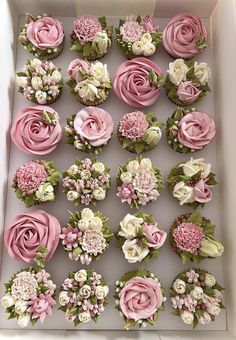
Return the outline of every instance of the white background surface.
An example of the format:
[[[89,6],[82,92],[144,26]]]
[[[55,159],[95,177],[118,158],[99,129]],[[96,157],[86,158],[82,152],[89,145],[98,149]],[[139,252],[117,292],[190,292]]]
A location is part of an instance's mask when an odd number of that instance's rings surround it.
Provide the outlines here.
[[[114,307],[112,295],[115,281],[126,271],[139,267],[139,265],[129,265],[124,258],[120,250],[115,248],[115,240],[108,251],[104,253],[99,262],[92,264],[88,267],[93,268],[104,275],[111,289],[110,298],[110,303],[96,325],[92,323],[80,326],[81,329],[122,329],[122,321]],[[122,204],[115,197],[115,178],[118,165],[134,158],[134,156],[121,148],[114,133],[111,141],[99,158],[112,168],[112,187],[106,200],[97,205],[97,209],[102,210],[109,218],[112,231],[116,231],[119,222],[129,210],[128,206]],[[171,250],[167,241],[158,260],[153,260],[148,266],[141,265],[156,273],[167,290],[167,298],[171,282],[178,273],[189,266],[183,266],[179,258]],[[167,232],[173,219],[188,209],[179,207],[175,200],[171,198],[166,188],[157,201],[147,206],[143,211],[153,214],[161,225]],[[154,164],[160,168],[166,179],[168,171],[172,166],[183,160],[187,160],[189,156],[176,153],[168,146],[164,135],[160,144],[155,150],[145,155],[150,156]],[[82,265],[70,261],[60,244],[51,262],[47,266],[47,270],[51,273],[55,283],[60,284],[67,275],[68,271],[80,269]],[[85,158],[86,154],[80,153],[64,142],[52,153],[43,159],[52,159],[60,169],[67,169],[73,162],[76,157]],[[65,125],[66,118],[74,112],[78,112],[82,107],[69,92],[68,86],[65,85],[61,98],[51,106],[60,114],[62,125]],[[67,222],[68,218],[67,210],[75,211],[73,205],[67,201],[60,189],[55,202],[44,204],[42,208],[56,216],[60,221],[62,226]],[[54,60],[55,64],[63,68],[64,80],[67,80],[67,68],[70,61],[76,58],[76,54],[69,50],[69,36],[74,18],[61,18],[64,25],[67,39],[64,50],[60,56]],[[112,91],[111,96],[100,107],[110,112],[115,123],[115,130],[122,115],[133,110],[129,106],[121,102]],[[179,318],[170,315],[171,308],[168,301],[165,312],[159,313],[159,321],[154,329],[166,330],[192,329],[183,324]],[[13,190],[9,185],[6,214],[6,228],[15,215],[27,211],[22,202],[16,199]],[[33,328],[50,329],[59,329],[74,328],[73,324],[67,323],[62,312],[54,309],[53,316],[46,319],[42,327],[39,323]],[[167,98],[164,91],[159,100],[151,107],[144,111],[148,112],[153,111],[157,113],[160,120],[165,121],[175,107]],[[213,199],[203,210],[203,215],[212,219],[217,224],[216,233],[220,239],[220,230],[219,219],[220,207],[218,197],[218,190],[215,189]],[[25,265],[9,258],[4,248],[2,265],[1,282],[1,292],[3,282],[7,280],[11,274]],[[9,180],[11,181],[17,167],[33,157],[26,155],[19,151],[12,144],[10,154]],[[111,77],[121,62],[125,60],[114,41],[112,48],[108,55],[101,60],[107,62]],[[214,142],[204,150],[193,155],[197,158],[202,157],[213,165],[213,171],[217,172],[216,143]],[[221,259],[215,260],[205,260],[200,267],[206,268],[214,274],[220,284],[224,284],[223,280]],[[152,58],[163,70],[167,69],[170,59],[161,46],[157,54]],[[199,109],[214,115],[213,100],[213,93],[196,105]],[[20,70],[26,61],[30,57],[20,44],[17,51],[17,62],[16,69]],[[32,105],[15,91],[14,102],[14,116],[23,106]],[[203,328],[208,329],[221,330],[225,329],[225,316],[223,311],[215,322]],[[15,320],[6,321],[6,316],[1,308],[0,321],[0,328],[17,328]],[[212,61],[210,47],[197,60],[207,61],[210,65]],[[159,21],[161,29],[165,26],[165,19]],[[24,23],[24,17],[20,21]]]

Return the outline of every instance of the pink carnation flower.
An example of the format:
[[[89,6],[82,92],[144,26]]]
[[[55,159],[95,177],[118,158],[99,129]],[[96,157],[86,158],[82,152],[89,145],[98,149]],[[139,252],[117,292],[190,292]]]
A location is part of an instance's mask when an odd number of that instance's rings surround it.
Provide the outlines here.
[[[17,169],[16,173],[16,177],[17,185],[19,189],[28,194],[30,194],[36,191],[40,186],[42,184],[47,180],[48,175],[43,165],[35,162],[33,161],[29,161],[22,166]]]
[[[147,130],[149,125],[142,111],[135,111],[134,112],[128,113],[124,115],[119,124],[119,131],[121,132],[122,136],[132,140],[133,141],[134,141],[144,135]]]
[[[139,170],[136,175],[133,183],[136,190],[142,193],[146,193],[147,194],[149,193],[155,188],[156,184],[156,179],[155,174],[151,171],[143,170]]]
[[[204,237],[203,229],[195,224],[191,223],[181,223],[173,232],[173,236],[177,246],[180,250],[188,252],[192,254],[193,254],[197,251],[200,246],[201,242]]]
[[[81,43],[85,43],[93,40],[96,34],[97,33],[102,31],[102,28],[100,23],[97,17],[93,16],[83,16],[79,19],[75,20],[73,25],[74,31],[77,37]]]
[[[122,186],[117,187],[118,191],[116,195],[121,201],[122,203],[127,202],[130,206],[131,204],[133,199],[134,201],[137,197],[135,193],[134,188],[132,184],[124,184],[123,182]]]
[[[29,304],[31,306],[26,310],[31,313],[32,313],[32,319],[34,319],[39,318],[41,322],[42,323],[47,315],[51,315],[52,313],[52,306],[56,304],[56,302],[52,297],[50,294],[40,294],[39,297],[36,296],[32,298],[32,300],[28,302],[28,306]]]
[[[123,41],[128,42],[134,42],[138,41],[141,37],[144,30],[142,26],[131,18],[129,21],[129,19],[125,21],[125,22],[120,28],[120,32],[122,35],[122,37]]]

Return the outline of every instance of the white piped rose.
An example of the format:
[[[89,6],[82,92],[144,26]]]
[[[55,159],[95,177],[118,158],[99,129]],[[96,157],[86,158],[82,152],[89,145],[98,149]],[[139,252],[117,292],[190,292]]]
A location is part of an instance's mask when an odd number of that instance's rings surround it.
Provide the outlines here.
[[[94,214],[92,210],[88,208],[84,208],[83,210],[82,208],[81,215],[82,219],[85,220],[91,221],[94,217]]]
[[[88,219],[83,219],[83,218],[79,220],[77,224],[78,228],[83,232],[84,232],[89,228],[90,222]]]
[[[221,310],[221,309],[218,304],[214,304],[212,305],[207,308],[207,312],[212,315],[214,316],[218,316],[220,314]]]
[[[190,160],[185,163],[179,165],[179,167],[182,167],[183,169],[184,174],[189,177],[191,177],[193,176],[200,171],[201,171],[201,178],[207,178],[210,173],[211,169],[211,164],[209,163],[205,163],[203,158],[197,159],[195,159],[191,158]]]
[[[4,308],[5,309],[6,309],[14,305],[15,304],[15,300],[11,294],[6,294],[1,300],[2,305]]]
[[[40,59],[34,58],[34,59],[30,61],[31,66],[34,68],[35,68],[42,65],[42,61]]]
[[[141,41],[145,44],[147,43],[151,43],[152,41],[152,37],[150,33],[148,32],[144,33],[143,33],[141,37]]]
[[[178,86],[181,82],[186,80],[186,75],[189,69],[187,65],[185,63],[183,59],[177,59],[173,62],[170,62],[169,64],[169,68],[167,71],[169,75],[169,78],[170,80],[173,84]]]
[[[91,176],[91,172],[88,170],[82,170],[80,175],[81,177],[81,179],[86,180],[88,180]]]
[[[97,286],[95,292],[96,297],[99,299],[103,299],[108,295],[109,291],[109,290],[108,286],[104,285],[106,286]]]
[[[120,230],[118,233],[118,235],[126,238],[127,239],[132,239],[136,236],[138,232],[141,228],[141,224],[143,223],[143,219],[141,218],[139,218],[131,214],[127,214],[124,218],[120,223]]]
[[[179,294],[184,294],[186,290],[186,284],[183,280],[179,279],[176,279],[173,284],[173,289]]]
[[[199,80],[202,85],[205,85],[208,81],[211,75],[211,73],[210,69],[207,64],[208,63],[197,63],[195,60],[194,67],[194,73],[195,75]]]
[[[76,164],[72,164],[74,165],[70,166],[69,170],[68,168],[68,173],[71,175],[76,175],[79,169],[79,168]]]
[[[17,318],[18,324],[21,328],[23,328],[27,327],[27,326],[30,320],[30,314],[28,313],[24,314],[19,315],[18,320]]]
[[[70,191],[72,190],[68,191],[66,195],[68,200],[70,201],[74,201],[75,200],[79,197],[79,193],[76,191]]]
[[[193,290],[192,289],[191,294],[196,300],[200,300],[202,298],[203,294],[203,289],[201,287],[195,286]]]
[[[127,184],[132,182],[132,174],[129,172],[123,172],[120,177],[120,178],[122,182]]]
[[[99,54],[105,54],[110,46],[111,46],[111,41],[108,36],[106,32],[97,32],[94,38],[92,43],[92,47],[96,49]]]
[[[79,313],[78,316],[80,322],[82,323],[86,323],[90,321],[91,320],[91,316],[89,312],[85,311],[86,312]]]
[[[212,287],[216,284],[216,280],[215,277],[210,274],[206,274],[205,279],[205,281],[204,282],[207,287]]]
[[[134,160],[135,161],[130,161],[127,165],[126,167],[128,172],[132,173],[130,174],[136,173],[139,169],[139,165],[138,161]]]
[[[144,137],[147,144],[154,147],[155,146],[158,144],[162,136],[162,132],[160,127],[156,126],[151,126],[153,127],[148,128],[146,132]]]
[[[191,203],[194,201],[194,197],[193,188],[188,186],[183,182],[185,181],[179,181],[175,186],[173,190],[173,196],[179,200],[181,206],[182,205],[186,203]]]
[[[152,163],[150,159],[148,158],[143,158],[140,163],[140,168],[144,170],[148,171],[152,169]]]
[[[107,65],[102,63],[98,61],[91,64],[90,72],[91,74],[95,79],[96,80],[101,83],[108,81],[109,81],[109,74],[107,69]]]
[[[155,45],[151,43],[150,44],[149,42],[145,44],[144,47],[143,52],[144,56],[148,57],[149,56],[153,55],[156,49]]]
[[[87,274],[86,270],[82,269],[75,273],[74,277],[77,282],[85,282],[87,279]]]
[[[35,97],[38,103],[41,104],[46,104],[47,100],[47,93],[43,91],[39,90],[37,90],[35,94]]]
[[[21,87],[26,88],[28,85],[28,81],[27,79],[29,78],[25,77],[21,76],[22,77],[18,76],[16,77],[16,81],[19,87]]]
[[[123,245],[122,248],[125,257],[129,263],[133,263],[140,262],[148,255],[149,251],[148,247],[143,248],[143,247],[138,244],[136,239],[132,240],[126,240]]]
[[[192,312],[186,311],[182,311],[184,312],[181,312],[180,316],[182,320],[185,324],[192,324],[194,319],[194,314]]]
[[[100,187],[96,189],[93,191],[94,198],[97,200],[104,200],[106,196],[106,191],[102,188]]]
[[[75,92],[78,92],[79,96],[84,100],[86,101],[88,100],[92,102],[95,101],[96,98],[99,98],[98,90],[98,86],[100,86],[100,82],[96,80],[92,80],[86,79],[78,83],[77,84],[74,89]]]
[[[18,300],[19,301],[16,301],[14,308],[16,313],[20,315],[21,314],[22,314],[27,310],[28,306],[27,302],[26,301],[22,301]]]
[[[64,306],[68,304],[70,300],[70,296],[69,298],[67,291],[61,291],[59,295],[59,304],[62,306]]]
[[[79,295],[83,298],[86,299],[90,297],[91,293],[91,287],[89,285],[85,285],[81,287],[79,291]]]
[[[62,75],[60,71],[58,70],[54,70],[52,73],[52,79],[57,83],[61,82],[62,78]]]
[[[133,43],[132,46],[132,50],[133,54],[137,55],[141,55],[143,54],[144,46],[143,42],[141,41],[137,41]]]
[[[89,222],[89,227],[92,228],[97,229],[101,229],[103,225],[103,223],[100,217],[96,216]]]
[[[42,89],[43,83],[41,77],[35,76],[33,78],[32,76],[31,83],[32,87],[34,90],[38,90]]]
[[[92,167],[93,170],[99,173],[103,173],[105,171],[105,167],[103,163],[101,162],[97,162],[93,164]]]

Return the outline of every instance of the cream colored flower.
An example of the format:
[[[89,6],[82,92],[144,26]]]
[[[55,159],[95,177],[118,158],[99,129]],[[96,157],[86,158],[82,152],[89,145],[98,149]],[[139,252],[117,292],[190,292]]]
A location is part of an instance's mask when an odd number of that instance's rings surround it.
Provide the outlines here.
[[[21,76],[22,77],[18,76],[16,77],[16,81],[19,87],[27,88],[26,87],[30,85],[28,85],[28,81],[27,77]]]
[[[186,284],[183,280],[179,279],[176,279],[173,284],[173,289],[179,294],[184,294],[186,290]]]
[[[87,274],[86,270],[82,269],[75,273],[74,277],[77,282],[83,282],[87,280]]]
[[[103,225],[103,223],[100,217],[96,216],[89,222],[89,226],[90,228],[101,229]]]
[[[47,93],[43,91],[39,90],[37,90],[35,94],[35,97],[38,103],[41,104],[46,104],[47,100]]]
[[[103,173],[105,171],[105,167],[103,163],[101,162],[97,162],[93,164],[92,167],[93,170],[99,173]]]
[[[15,304],[15,300],[11,294],[6,294],[1,300],[2,305],[4,308],[5,309],[6,309],[14,305]]]
[[[55,197],[54,190],[53,186],[49,183],[43,183],[38,189],[35,194],[36,194],[37,199],[41,202],[45,202],[54,200]]]
[[[18,320],[17,318],[18,325],[22,328],[28,327],[27,326],[30,320],[30,314],[28,313],[25,314],[23,314],[19,315]]]
[[[38,90],[42,89],[43,85],[43,83],[41,77],[35,76],[33,77],[32,77],[31,81],[31,85],[34,90]]]
[[[140,39],[143,43],[144,44],[153,42],[152,41],[152,37],[150,33],[148,32],[144,33],[143,32],[141,39]]]
[[[74,164],[71,166],[70,167],[67,171],[70,175],[76,175],[79,169],[79,167],[75,164]]]
[[[200,300],[202,298],[203,294],[203,289],[201,287],[195,286],[193,290],[192,289],[191,294],[196,300]]]
[[[82,323],[86,323],[90,321],[91,320],[91,316],[89,312],[85,311],[86,312],[79,313],[78,316],[80,322]]]
[[[81,215],[82,219],[85,220],[91,221],[94,217],[94,214],[92,210],[88,208],[84,208],[83,210],[82,208]]]
[[[99,85],[100,87],[100,83],[98,80],[94,80],[86,79],[78,83],[77,84],[74,89],[74,91],[78,93],[81,98],[86,101],[88,100],[92,102],[95,101],[96,98],[99,98],[98,89]]]
[[[120,176],[121,181],[124,183],[131,183],[132,181],[132,174],[129,172],[123,172]]]
[[[60,71],[58,70],[54,70],[52,73],[52,79],[57,83],[61,82],[62,78],[62,75]]]
[[[181,312],[180,316],[182,320],[185,324],[192,324],[194,319],[194,314],[192,312],[186,311],[182,311],[184,312]]]
[[[138,232],[141,228],[142,227],[143,219],[130,214],[127,214],[120,223],[120,230],[118,233],[118,235],[126,238],[127,239],[131,239],[135,238]]]
[[[95,292],[96,297],[99,299],[103,299],[108,295],[109,291],[109,290],[108,286],[104,285],[106,286],[97,286]]]
[[[173,62],[170,62],[169,64],[169,68],[167,71],[168,75],[169,73],[169,78],[170,80],[173,84],[178,86],[181,82],[186,80],[186,75],[189,69],[187,65],[185,63],[183,59],[177,59]]]
[[[150,159],[148,158],[143,158],[140,163],[140,168],[147,171],[152,169],[152,163]]]
[[[211,164],[209,163],[205,163],[203,158],[197,159],[195,159],[191,158],[190,160],[184,163],[179,165],[179,167],[182,167],[183,169],[184,174],[189,177],[191,177],[200,171],[201,171],[201,178],[207,178],[209,174],[211,171]]]
[[[83,232],[87,230],[89,228],[90,222],[88,219],[85,219],[83,218],[79,220],[77,224],[77,225],[80,231],[81,230]]]
[[[207,287],[212,287],[216,284],[216,280],[215,277],[209,274],[206,274],[205,279],[205,281],[204,282]]]
[[[95,62],[91,64],[90,72],[92,76],[93,76],[95,80],[101,83],[108,81],[109,81],[109,74],[107,69],[107,65],[102,63],[98,61]]]
[[[102,188],[100,187],[96,189],[93,191],[94,198],[97,200],[104,200],[106,196],[106,191]]]
[[[149,252],[149,248],[147,247],[143,247],[138,244],[136,239],[132,240],[126,240],[123,245],[122,248],[125,257],[129,263],[133,263],[140,262],[147,256]]]
[[[181,206],[182,205],[187,203],[191,203],[194,201],[194,197],[193,188],[188,186],[182,181],[179,181],[175,186],[173,190],[173,196],[179,200]]]
[[[212,305],[207,308],[207,312],[212,315],[214,316],[218,316],[220,314],[221,310],[222,309],[218,306],[220,305],[214,304]]]
[[[161,128],[160,128],[157,126],[153,126],[149,128],[148,128],[146,132],[144,137],[147,144],[151,146],[152,147],[156,146],[159,142],[161,140],[162,134]]]
[[[75,200],[79,197],[79,193],[76,191],[68,191],[66,195],[68,200],[70,201],[74,201]]]
[[[111,46],[111,41],[106,32],[97,32],[94,38],[92,43],[92,47],[96,49],[97,50],[99,54],[105,54],[110,46]]]
[[[81,287],[79,291],[80,298],[81,297],[84,299],[88,299],[90,297],[91,293],[91,287],[89,285],[85,285]]]
[[[138,161],[134,160],[132,161],[130,161],[127,165],[126,167],[128,172],[130,172],[132,174],[137,172],[139,168],[139,164]]]
[[[14,279],[13,278],[13,283],[11,289],[11,293],[13,298],[16,300],[26,301],[29,300],[37,295],[37,291],[38,285],[37,281],[35,278],[34,274],[32,274],[28,271],[24,271],[19,273],[18,273]]]
[[[194,71],[195,75],[199,80],[202,85],[205,85],[208,81],[211,76],[211,72],[209,67],[208,67],[207,63],[199,63],[195,61],[194,64]]]
[[[67,305],[69,303],[70,299],[69,295],[68,297],[68,292],[66,291],[61,291],[59,295],[59,296],[58,300],[60,305],[63,306]]]
[[[133,54],[138,55],[142,55],[143,53],[144,47],[144,43],[141,41],[137,41],[133,43],[132,46],[132,50]]]
[[[156,49],[155,45],[151,43],[146,43],[144,46],[143,52],[144,56],[148,57],[149,56],[153,55]]]

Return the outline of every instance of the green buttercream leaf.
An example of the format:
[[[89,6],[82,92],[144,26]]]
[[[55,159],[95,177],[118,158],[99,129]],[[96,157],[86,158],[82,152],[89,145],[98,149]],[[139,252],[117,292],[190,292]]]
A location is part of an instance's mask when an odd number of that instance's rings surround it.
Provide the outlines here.
[[[189,216],[188,221],[189,223],[193,223],[199,226],[203,225],[202,224],[202,217],[200,213],[196,211],[195,211]]]

